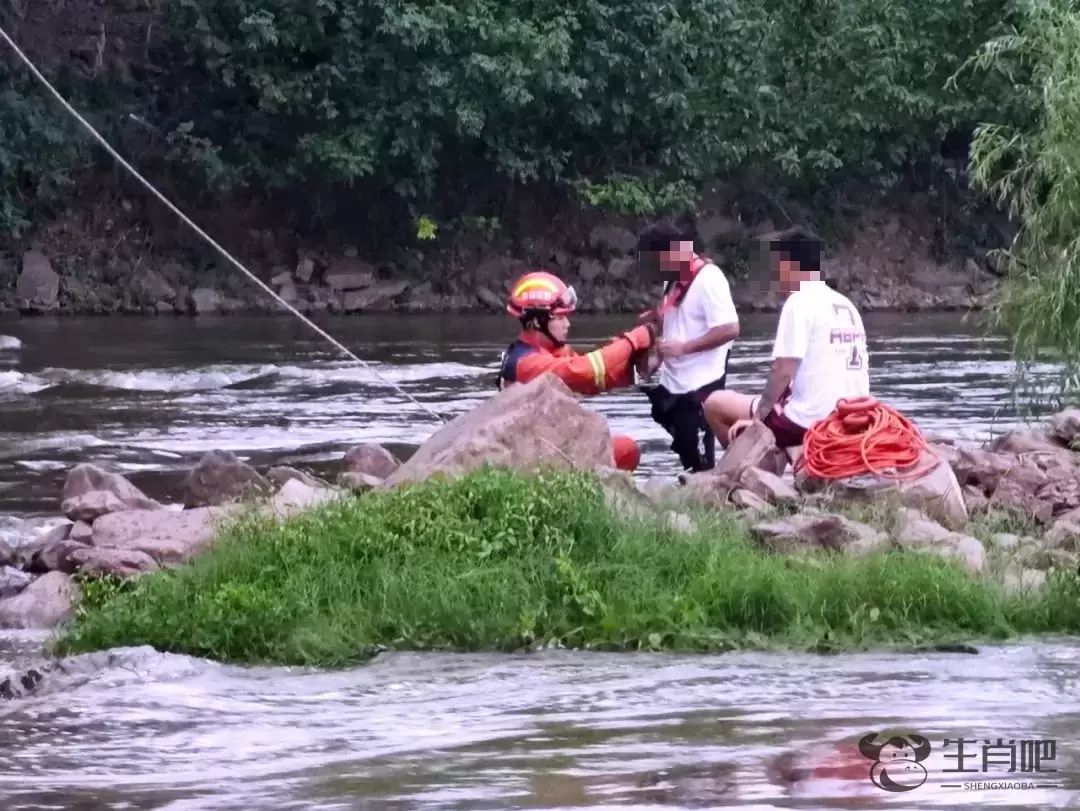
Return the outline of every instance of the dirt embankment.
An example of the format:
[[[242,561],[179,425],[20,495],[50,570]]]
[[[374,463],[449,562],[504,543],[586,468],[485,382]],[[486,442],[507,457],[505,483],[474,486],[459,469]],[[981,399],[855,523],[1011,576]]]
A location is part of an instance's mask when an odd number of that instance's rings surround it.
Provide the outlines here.
[[[591,215],[570,213],[544,231],[520,240],[478,237],[424,250],[409,245],[376,259],[345,239],[309,243],[292,234],[249,224],[214,237],[300,311],[347,313],[500,310],[512,278],[531,267],[546,267],[576,286],[585,312],[631,312],[653,305],[656,290],[640,277],[634,261],[636,224]],[[10,312],[52,312],[64,314],[171,314],[273,312],[279,305],[194,236],[179,237],[182,226],[167,212],[144,216],[151,203],[109,198],[102,205],[76,204],[61,218],[42,227],[0,261],[0,277],[7,282],[0,294],[0,306]],[[942,258],[934,223],[891,210],[871,210],[849,229],[849,238],[830,248],[825,271],[864,310],[980,309],[1000,281],[984,252],[956,252]],[[696,218],[700,248],[723,264],[730,276],[737,304],[746,311],[775,309],[779,300],[760,275],[750,272],[744,258],[756,235],[775,228],[773,221],[747,223],[727,214],[704,211]]]

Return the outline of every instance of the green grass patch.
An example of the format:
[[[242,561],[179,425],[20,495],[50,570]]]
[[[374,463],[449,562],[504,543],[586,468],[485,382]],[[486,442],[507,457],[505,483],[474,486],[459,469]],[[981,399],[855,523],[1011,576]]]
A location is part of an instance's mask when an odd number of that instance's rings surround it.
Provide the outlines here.
[[[1080,589],[1074,576],[1055,576],[1037,594],[1009,595],[994,582],[975,579],[937,556],[894,552],[857,560],[826,552],[794,558],[771,555],[757,548],[736,513],[694,514],[698,531],[686,535],[665,525],[611,515],[597,480],[589,473],[550,470],[528,476],[491,468],[454,480],[439,479],[334,503],[281,523],[248,517],[228,528],[214,549],[184,566],[124,584],[100,582],[88,587],[73,624],[56,642],[57,653],[65,654],[135,644],[229,662],[339,666],[365,659],[380,648],[420,650],[511,650],[553,644],[591,649],[705,651],[774,647],[832,651],[994,639],[1029,633],[1069,633],[1080,629]]]

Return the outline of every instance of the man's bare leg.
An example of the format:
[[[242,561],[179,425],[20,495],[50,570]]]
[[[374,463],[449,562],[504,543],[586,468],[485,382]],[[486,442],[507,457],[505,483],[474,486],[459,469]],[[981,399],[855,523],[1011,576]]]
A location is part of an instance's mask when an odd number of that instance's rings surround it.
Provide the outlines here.
[[[703,404],[703,411],[706,419],[714,435],[722,448],[726,449],[730,444],[729,429],[736,421],[750,419],[752,415],[751,410],[756,397],[733,390],[720,390],[710,394]]]

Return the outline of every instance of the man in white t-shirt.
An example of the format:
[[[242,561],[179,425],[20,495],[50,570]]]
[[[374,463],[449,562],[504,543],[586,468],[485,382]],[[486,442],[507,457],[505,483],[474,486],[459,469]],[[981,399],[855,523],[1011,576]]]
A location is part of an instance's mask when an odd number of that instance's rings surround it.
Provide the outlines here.
[[[838,400],[869,396],[869,361],[864,325],[859,311],[849,299],[831,288],[820,277],[820,244],[797,228],[769,242],[770,251],[782,292],[789,294],[781,311],[772,354],[773,366],[763,393],[757,397],[730,390],[716,395],[705,414],[723,446],[754,420],[763,423],[774,433],[778,448],[801,448],[805,432],[812,424],[832,414]]]
[[[729,349],[739,334],[739,321],[726,276],[716,264],[694,253],[693,242],[672,225],[658,224],[644,231],[639,238],[639,253],[653,263],[661,278],[669,282],[666,296],[660,306],[646,314],[646,319],[662,324],[662,337],[657,346],[659,361],[659,385],[647,392],[653,405],[653,418],[673,436],[672,448],[679,456],[685,468],[699,470],[711,467],[713,437],[702,411],[704,402],[725,388]],[[699,432],[705,435],[699,448]]]

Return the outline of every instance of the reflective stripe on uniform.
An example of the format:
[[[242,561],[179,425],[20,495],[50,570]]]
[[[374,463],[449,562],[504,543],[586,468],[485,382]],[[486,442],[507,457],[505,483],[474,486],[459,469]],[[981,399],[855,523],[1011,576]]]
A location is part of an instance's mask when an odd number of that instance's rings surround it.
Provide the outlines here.
[[[600,351],[594,351],[587,354],[586,357],[589,361],[592,369],[594,380],[599,391],[605,389],[606,365]]]

